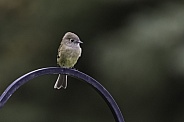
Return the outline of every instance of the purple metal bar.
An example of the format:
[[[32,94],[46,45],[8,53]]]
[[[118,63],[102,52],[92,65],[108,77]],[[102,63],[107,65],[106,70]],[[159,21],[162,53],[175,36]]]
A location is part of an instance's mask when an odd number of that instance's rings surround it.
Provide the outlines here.
[[[54,67],[46,67],[48,68],[43,68],[36,70],[30,72],[22,76],[16,80],[6,88],[6,89],[0,97],[0,108],[2,108],[7,101],[14,92],[21,86],[25,83],[31,80],[32,79],[42,75],[51,74],[67,74],[67,75],[75,77],[83,80],[93,87],[103,98],[108,105],[111,110],[116,121],[117,122],[124,122],[124,120],[123,115],[122,115],[120,110],[117,104],[113,98],[110,94],[101,84],[91,77],[77,70],[73,69],[64,68]]]

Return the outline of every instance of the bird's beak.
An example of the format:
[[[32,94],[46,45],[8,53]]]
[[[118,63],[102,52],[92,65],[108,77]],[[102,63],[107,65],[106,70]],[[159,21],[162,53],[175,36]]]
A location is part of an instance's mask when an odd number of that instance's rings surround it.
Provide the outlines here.
[[[76,42],[80,43],[84,43],[82,41],[79,40]]]

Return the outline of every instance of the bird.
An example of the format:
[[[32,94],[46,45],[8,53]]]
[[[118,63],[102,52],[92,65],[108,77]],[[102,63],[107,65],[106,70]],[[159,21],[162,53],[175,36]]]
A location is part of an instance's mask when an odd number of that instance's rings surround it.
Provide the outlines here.
[[[77,62],[80,56],[81,56],[82,50],[80,46],[81,43],[83,43],[75,33],[71,32],[67,32],[63,37],[60,44],[59,49],[58,47],[57,63],[60,67],[65,68],[73,68],[74,66]],[[55,83],[54,88],[57,89],[63,88],[66,89],[67,87],[67,75],[59,74],[59,75]]]

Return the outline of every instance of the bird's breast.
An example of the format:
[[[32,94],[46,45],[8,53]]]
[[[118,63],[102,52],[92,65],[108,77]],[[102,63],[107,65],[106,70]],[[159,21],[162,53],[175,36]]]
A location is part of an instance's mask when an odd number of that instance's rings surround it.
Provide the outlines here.
[[[59,54],[59,58],[57,58],[57,63],[62,67],[71,68],[69,67],[74,67],[74,66],[77,62],[77,61],[81,54],[81,50],[80,46],[79,48],[75,48],[67,47],[69,48],[62,49],[58,52]]]

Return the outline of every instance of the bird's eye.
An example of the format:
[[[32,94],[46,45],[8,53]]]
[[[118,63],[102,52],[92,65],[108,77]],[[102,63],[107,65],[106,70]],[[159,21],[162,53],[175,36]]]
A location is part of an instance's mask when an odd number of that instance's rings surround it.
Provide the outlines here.
[[[70,39],[70,42],[74,42],[74,39]]]

